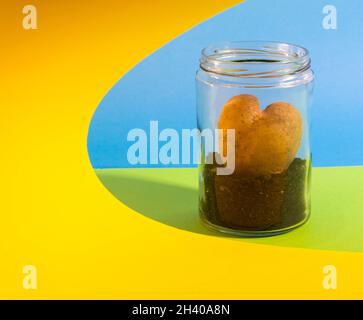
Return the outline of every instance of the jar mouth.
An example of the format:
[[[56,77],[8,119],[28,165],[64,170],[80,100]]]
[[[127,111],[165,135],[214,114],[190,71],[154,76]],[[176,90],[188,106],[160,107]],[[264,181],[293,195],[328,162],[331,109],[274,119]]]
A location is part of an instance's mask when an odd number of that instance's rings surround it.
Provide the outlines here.
[[[240,41],[236,42],[224,42],[211,45],[203,49],[200,61],[200,68],[206,72],[228,77],[249,78],[273,78],[290,77],[303,74],[310,69],[310,58],[308,50],[300,46],[283,42],[263,41]]]

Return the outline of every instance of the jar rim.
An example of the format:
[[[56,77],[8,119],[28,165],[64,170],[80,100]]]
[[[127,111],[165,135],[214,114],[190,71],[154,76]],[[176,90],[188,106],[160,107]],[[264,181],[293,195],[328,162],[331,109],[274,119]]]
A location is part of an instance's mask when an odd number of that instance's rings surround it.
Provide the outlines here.
[[[229,77],[262,79],[285,78],[283,81],[290,81],[297,77],[306,76],[307,70],[312,79],[312,73],[310,69],[311,61],[309,51],[305,48],[301,46],[285,42],[271,41],[233,41],[231,42],[224,42],[212,44],[202,50],[200,62],[200,68],[206,72],[221,76]]]

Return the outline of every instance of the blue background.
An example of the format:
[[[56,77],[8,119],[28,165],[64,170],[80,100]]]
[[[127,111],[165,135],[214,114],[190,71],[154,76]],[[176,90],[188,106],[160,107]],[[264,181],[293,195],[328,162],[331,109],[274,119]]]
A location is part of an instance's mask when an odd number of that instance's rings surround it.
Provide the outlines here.
[[[150,120],[159,120],[159,130],[166,128],[179,129],[196,127],[195,92],[195,76],[201,49],[214,42],[241,40],[269,40],[296,43],[309,49],[312,60],[312,66],[316,76],[313,106],[311,110],[312,130],[311,140],[314,166],[363,165],[363,106],[362,66],[363,42],[363,2],[358,0],[354,1],[288,0],[248,0],[216,16],[195,27],[150,55],[116,83],[104,98],[96,110],[90,125],[88,140],[88,149],[91,162],[94,168],[109,168],[130,167],[127,158],[127,150],[132,143],[126,139],[129,130],[136,127],[148,130]],[[322,11],[324,5],[336,5],[338,26],[337,30],[325,30],[322,26],[324,15]]]

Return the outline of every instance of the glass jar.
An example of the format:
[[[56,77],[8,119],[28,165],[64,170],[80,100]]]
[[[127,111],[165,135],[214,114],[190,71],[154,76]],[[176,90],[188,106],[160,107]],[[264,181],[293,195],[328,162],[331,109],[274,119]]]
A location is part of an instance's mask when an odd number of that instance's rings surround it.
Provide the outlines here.
[[[310,216],[310,182],[311,160],[309,141],[309,108],[312,92],[314,75],[310,67],[310,59],[308,51],[300,46],[276,42],[243,42],[219,43],[205,48],[202,52],[199,69],[196,76],[197,88],[197,106],[198,128],[202,133],[207,129],[218,133],[218,141],[213,148],[207,147],[203,138],[201,152],[202,159],[199,169],[199,206],[201,219],[207,226],[219,231],[236,235],[256,237],[283,233],[302,225]],[[233,160],[229,154],[227,148],[230,136],[233,143]],[[219,172],[219,168],[226,168],[230,164],[233,169],[228,172]]]

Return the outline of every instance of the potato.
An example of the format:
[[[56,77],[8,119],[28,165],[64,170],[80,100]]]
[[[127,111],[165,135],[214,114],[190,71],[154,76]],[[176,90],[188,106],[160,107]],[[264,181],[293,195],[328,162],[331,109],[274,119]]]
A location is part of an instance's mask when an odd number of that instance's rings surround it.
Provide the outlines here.
[[[264,110],[260,109],[258,99],[252,95],[243,94],[234,97],[225,104],[222,110],[218,123],[218,129],[235,129],[235,173],[250,176],[256,176],[274,174],[280,173],[286,170],[295,157],[301,143],[302,129],[302,118],[300,112],[292,105],[286,102],[275,102],[271,104]],[[226,130],[223,130],[223,152],[226,156]]]

